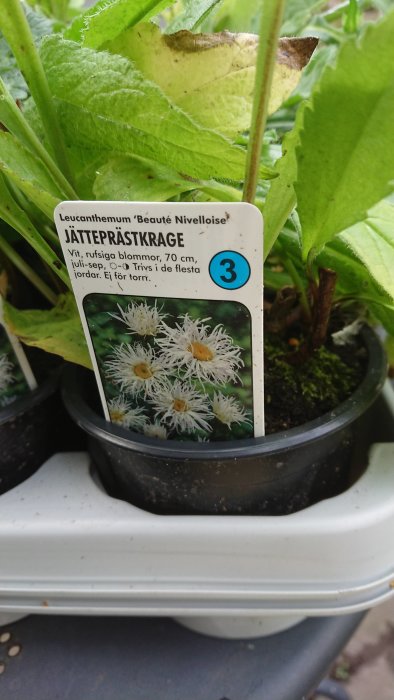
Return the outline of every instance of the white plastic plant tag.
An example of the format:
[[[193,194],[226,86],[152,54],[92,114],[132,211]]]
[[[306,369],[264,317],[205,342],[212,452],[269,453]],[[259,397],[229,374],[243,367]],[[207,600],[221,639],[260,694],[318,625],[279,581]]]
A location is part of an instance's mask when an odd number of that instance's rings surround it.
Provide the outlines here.
[[[106,418],[131,430],[153,437],[183,440],[214,441],[246,438],[264,435],[263,386],[263,251],[262,215],[258,209],[247,203],[178,203],[74,202],[62,202],[56,209],[55,220],[86,336]]]
[[[21,345],[17,338],[10,332],[5,323],[3,315],[3,303],[0,295],[0,409],[10,404],[17,399],[25,395],[31,390],[36,388],[37,384],[31,368]]]

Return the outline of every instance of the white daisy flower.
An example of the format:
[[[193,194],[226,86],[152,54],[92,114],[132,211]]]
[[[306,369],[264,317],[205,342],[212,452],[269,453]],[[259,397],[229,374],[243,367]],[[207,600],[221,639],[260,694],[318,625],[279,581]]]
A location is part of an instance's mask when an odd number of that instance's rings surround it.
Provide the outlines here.
[[[118,303],[119,314],[110,313],[111,316],[125,323],[130,333],[145,337],[148,336],[155,336],[160,332],[162,320],[167,314],[161,314],[161,309],[157,309],[157,304],[150,306],[146,302],[138,304],[131,302],[125,311]]]
[[[0,355],[0,391],[4,390],[14,381],[14,377],[12,372],[13,368],[13,364],[9,360],[6,354]]]
[[[167,371],[160,357],[156,356],[153,349],[149,347],[145,349],[140,343],[133,346],[123,343],[113,349],[113,355],[105,363],[107,376],[113,381],[120,386],[121,391],[125,391],[134,395],[141,393],[146,397],[156,393],[160,389],[164,387],[167,382]]]
[[[154,422],[156,423],[148,424],[144,427],[144,435],[147,437],[161,439],[167,439],[167,432],[164,426],[160,425],[161,424]]]
[[[226,425],[230,428],[232,423],[238,423],[236,424],[246,423],[251,425],[251,422],[247,415],[246,410],[238,403],[234,397],[230,396],[226,396],[219,392],[215,392],[212,402],[212,409],[215,416],[220,422]]]
[[[173,385],[169,385],[163,389],[158,391],[155,397],[151,402],[156,412],[156,416],[160,416],[161,420],[167,422],[170,428],[174,429],[179,432],[185,432],[189,433],[199,429],[210,431],[211,427],[207,421],[214,417],[209,407],[209,401],[207,396],[202,394],[197,391],[190,385],[182,383],[176,379]]]
[[[108,406],[111,422],[117,425],[119,425],[125,428],[139,431],[143,430],[148,419],[144,413],[144,409],[139,407],[133,407],[125,398],[123,394],[118,397],[109,401]]]
[[[205,322],[210,320],[209,318],[193,320],[185,313],[182,325],[176,324],[176,328],[171,328],[163,322],[163,329],[164,337],[157,340],[158,345],[163,349],[163,358],[169,368],[184,370],[184,379],[196,378],[202,382],[208,382],[221,385],[239,380],[236,370],[245,365],[240,357],[241,348],[234,344],[233,340],[224,330],[222,325],[218,325],[212,330]]]

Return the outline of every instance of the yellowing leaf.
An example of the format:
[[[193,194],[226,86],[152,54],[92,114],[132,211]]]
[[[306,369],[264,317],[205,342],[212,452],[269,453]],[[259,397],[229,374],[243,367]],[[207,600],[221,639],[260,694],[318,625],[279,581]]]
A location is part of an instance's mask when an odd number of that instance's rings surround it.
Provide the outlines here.
[[[8,327],[21,341],[30,346],[37,347],[49,352],[60,356],[67,360],[91,369],[91,363],[85,340],[84,334],[73,295],[69,293],[59,297],[58,304],[50,310],[21,310],[17,309],[7,302],[4,302],[4,314]]]
[[[57,101],[60,120],[68,141],[85,149],[108,151],[126,155],[135,155],[154,160],[192,177],[203,178],[224,178],[238,180],[243,178],[245,170],[245,150],[214,130],[203,127],[172,102],[157,85],[146,79],[130,60],[121,56],[82,48],[74,42],[63,40],[58,34],[45,39],[41,46],[41,55],[51,91]],[[262,164],[260,171],[261,177],[274,177],[273,171]]]
[[[105,44],[104,49],[132,59],[139,70],[149,79],[156,83],[171,100],[201,123],[230,137],[250,127],[258,38],[255,34],[234,34],[226,31],[214,34],[196,34],[183,30],[171,35],[162,35],[159,28],[152,24],[140,24],[120,34],[114,41]],[[300,78],[302,68],[307,64],[317,43],[317,38],[280,39],[269,107],[269,113],[275,112],[295,88]]]

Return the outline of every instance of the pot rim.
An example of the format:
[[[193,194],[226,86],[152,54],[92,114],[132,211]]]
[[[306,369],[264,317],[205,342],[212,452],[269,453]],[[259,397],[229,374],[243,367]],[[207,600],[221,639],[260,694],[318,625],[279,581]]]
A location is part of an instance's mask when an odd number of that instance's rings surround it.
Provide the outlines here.
[[[55,392],[59,382],[60,370],[58,369],[51,372],[48,376],[37,388],[30,391],[20,398],[14,401],[0,410],[0,427],[10,421],[15,419],[20,415],[34,408]]]
[[[132,451],[163,458],[197,460],[201,458],[208,459],[228,459],[259,454],[267,455],[290,450],[302,445],[308,444],[344,428],[362,415],[377,398],[383,386],[387,373],[386,357],[382,344],[373,330],[368,326],[364,326],[360,333],[368,353],[368,363],[364,379],[350,397],[340,404],[332,411],[302,425],[265,436],[234,441],[225,441],[210,443],[200,443],[193,441],[167,441],[146,437],[110,423],[100,416],[89,406],[84,397],[86,382],[81,378],[82,368],[74,365],[64,367],[62,386],[62,397],[67,410],[79,426],[92,437]]]

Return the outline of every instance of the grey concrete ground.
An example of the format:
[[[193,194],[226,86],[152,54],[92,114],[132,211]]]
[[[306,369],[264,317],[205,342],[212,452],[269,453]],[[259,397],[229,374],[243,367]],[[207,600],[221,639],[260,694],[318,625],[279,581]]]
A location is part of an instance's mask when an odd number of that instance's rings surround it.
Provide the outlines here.
[[[352,700],[394,700],[394,596],[392,599],[369,612],[341,656],[337,660],[332,670],[332,677],[342,678],[344,687],[350,695]],[[320,695],[316,700],[323,700]]]

